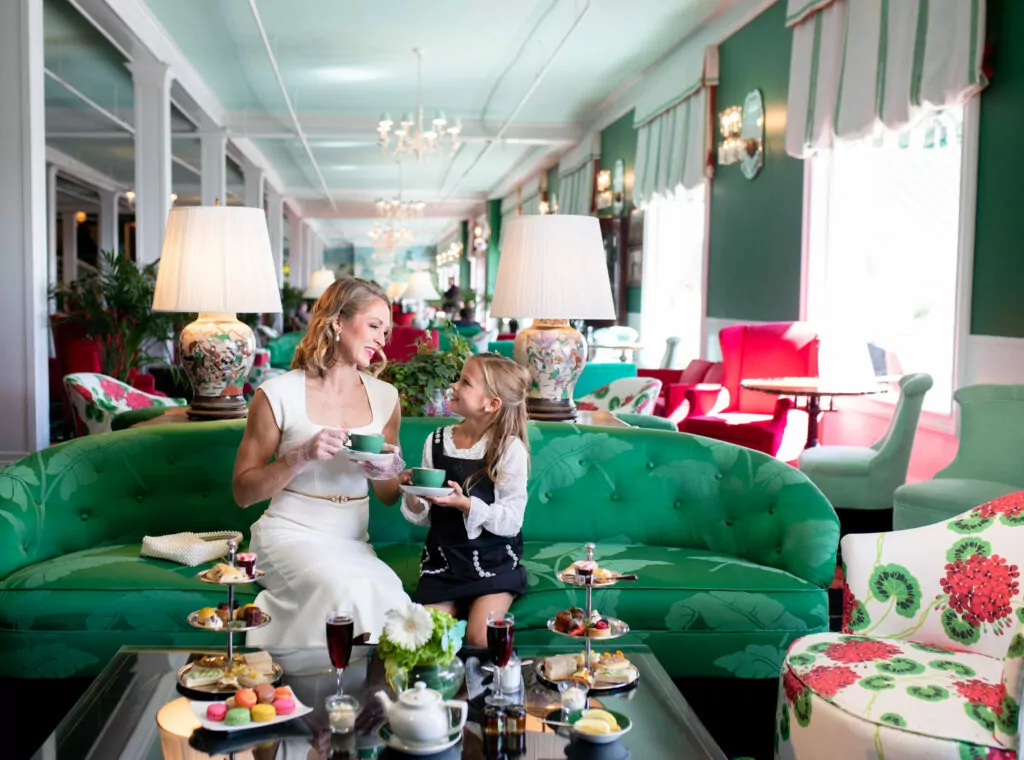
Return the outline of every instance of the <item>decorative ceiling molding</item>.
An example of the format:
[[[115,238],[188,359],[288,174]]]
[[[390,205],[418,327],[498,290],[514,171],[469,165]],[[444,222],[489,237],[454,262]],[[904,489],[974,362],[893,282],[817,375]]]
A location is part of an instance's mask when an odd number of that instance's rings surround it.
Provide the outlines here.
[[[94,187],[104,190],[123,193],[129,188],[110,177],[83,163],[55,148],[47,145],[46,152],[46,163],[56,166],[60,172],[77,179]]]

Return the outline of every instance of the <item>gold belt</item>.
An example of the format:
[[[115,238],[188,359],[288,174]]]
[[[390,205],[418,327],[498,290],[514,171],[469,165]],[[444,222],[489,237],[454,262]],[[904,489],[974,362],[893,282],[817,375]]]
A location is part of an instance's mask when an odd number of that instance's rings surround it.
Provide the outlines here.
[[[368,498],[368,496],[362,496],[358,497],[339,495],[319,495],[302,492],[291,489],[285,488],[284,491],[311,498],[330,501],[334,503],[344,503],[352,501],[360,501]]]

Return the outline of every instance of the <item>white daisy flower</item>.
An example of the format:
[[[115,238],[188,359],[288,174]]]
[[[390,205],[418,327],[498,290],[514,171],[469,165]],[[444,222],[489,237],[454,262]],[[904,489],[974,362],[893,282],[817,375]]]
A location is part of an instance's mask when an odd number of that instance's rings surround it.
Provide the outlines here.
[[[385,631],[389,639],[397,645],[409,650],[415,650],[427,643],[433,634],[433,619],[427,610],[419,604],[411,603],[389,611],[385,615]]]

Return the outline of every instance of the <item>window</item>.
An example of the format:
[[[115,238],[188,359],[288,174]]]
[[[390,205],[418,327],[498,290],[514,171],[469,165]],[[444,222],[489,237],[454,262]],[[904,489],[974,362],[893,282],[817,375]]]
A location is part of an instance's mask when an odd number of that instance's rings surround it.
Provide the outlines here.
[[[810,159],[809,232],[807,287],[807,318],[823,328],[822,372],[854,373],[857,369],[883,376],[925,371],[933,377],[934,386],[925,398],[924,409],[951,415],[956,333],[963,131],[963,108],[933,114],[904,132],[884,131],[876,136],[856,142],[842,142]],[[826,354],[827,340],[846,349]]]
[[[704,183],[690,192],[682,189],[669,198],[657,198],[644,207],[641,324],[641,343],[645,346],[641,364],[650,367],[660,367],[669,337],[680,338],[674,352],[673,367],[683,367],[689,360],[701,356],[702,324],[704,307],[703,281],[706,192],[706,187]]]

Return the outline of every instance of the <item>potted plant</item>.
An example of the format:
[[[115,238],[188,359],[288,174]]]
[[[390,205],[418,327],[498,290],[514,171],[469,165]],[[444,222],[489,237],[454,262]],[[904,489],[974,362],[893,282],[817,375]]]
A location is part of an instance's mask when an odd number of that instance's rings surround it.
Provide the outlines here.
[[[379,638],[377,653],[384,659],[387,681],[398,694],[421,680],[429,687],[441,693],[445,699],[451,699],[461,687],[466,669],[456,653],[461,649],[467,621],[458,621],[446,612],[410,603],[386,612],[384,629]]]
[[[447,410],[446,391],[459,376],[465,362],[472,354],[469,342],[452,330],[447,336],[448,348],[444,350],[436,349],[425,337],[417,343],[417,352],[405,363],[389,363],[379,377],[394,385],[399,392],[403,416],[444,416]]]
[[[86,338],[94,340],[98,351],[101,373],[127,383],[132,370],[139,371],[147,364],[166,364],[166,359],[149,353],[152,347],[172,339],[177,314],[151,311],[156,281],[157,261],[141,268],[127,257],[103,250],[100,269],[90,269],[70,283],[58,285],[50,290],[59,310],[66,313],[66,320],[83,322]]]

